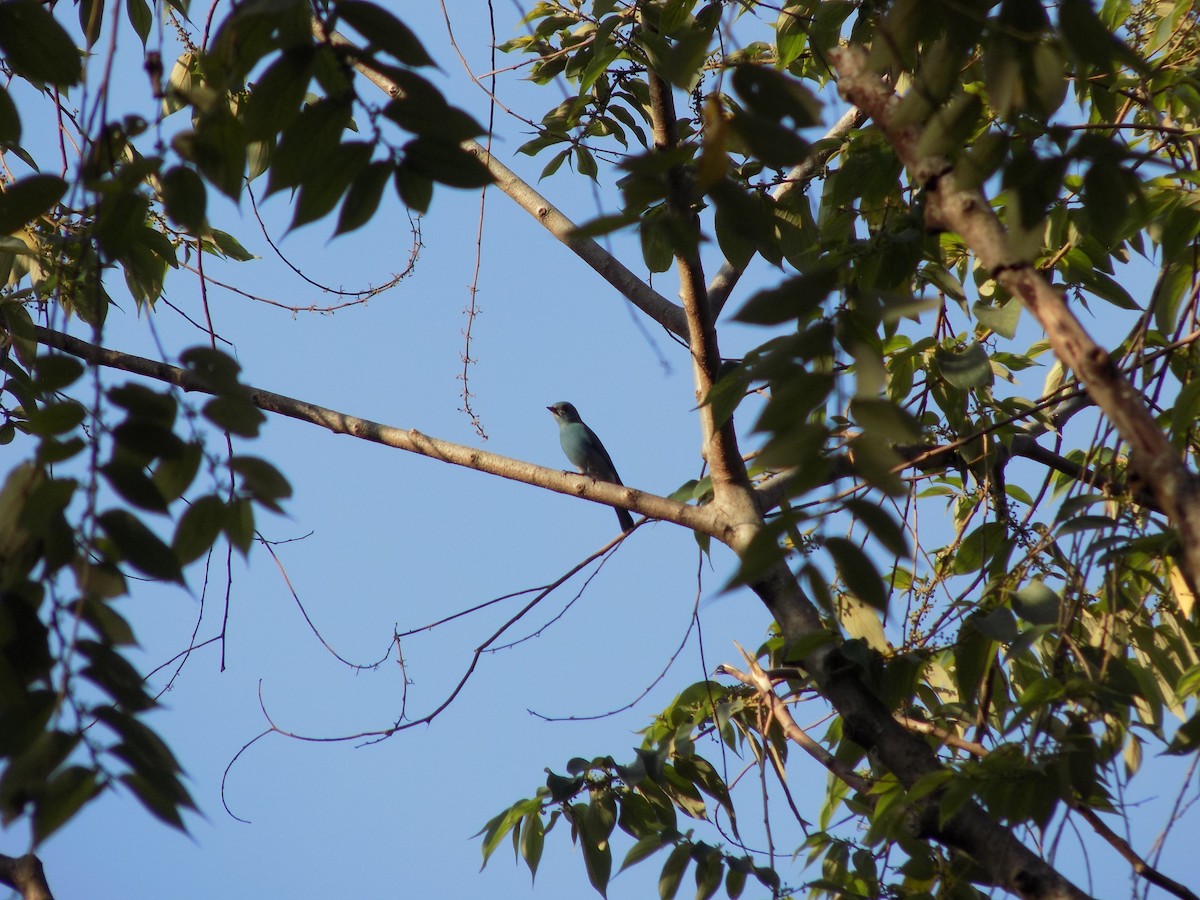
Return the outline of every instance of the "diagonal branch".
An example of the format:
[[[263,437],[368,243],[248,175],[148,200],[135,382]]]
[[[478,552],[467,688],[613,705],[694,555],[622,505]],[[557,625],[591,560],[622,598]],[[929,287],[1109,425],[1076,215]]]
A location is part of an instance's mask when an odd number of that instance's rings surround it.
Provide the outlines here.
[[[720,538],[724,522],[716,510],[692,506],[632,488],[515,459],[431,437],[413,429],[396,428],[247,385],[247,397],[258,408],[325,428],[336,434],[344,434],[515,481],[675,523]],[[206,381],[189,370],[91,344],[60,332],[36,326],[37,341],[96,365],[118,369],[173,385],[189,392],[212,393]]]
[[[21,895],[22,900],[54,900],[46,879],[41,861],[31,853],[20,857],[11,857],[0,854],[0,883],[12,888]]]
[[[687,328],[682,308],[661,295],[591,238],[580,237],[576,234],[577,226],[540,193],[492,155],[488,149],[473,140],[467,140],[461,146],[480,160],[494,177],[496,186],[539,222],[548,231],[640,310],[670,332],[687,339]],[[313,30],[316,36],[350,52],[356,69],[385,93],[394,98],[402,93],[398,85],[381,72],[372,67],[370,57],[365,54],[355,54],[356,46],[337,32],[327,33],[321,23],[314,19]]]
[[[941,157],[922,155],[918,150],[924,129],[918,124],[899,124],[894,117],[901,99],[868,65],[865,52],[858,46],[831,49],[829,57],[839,76],[839,93],[874,119],[925,196],[927,221],[933,226],[957,232],[987,271],[1028,309],[1041,324],[1058,359],[1077,374],[1092,398],[1131,449],[1131,463],[1146,481],[1179,536],[1182,569],[1194,593],[1200,585],[1200,482],[1165,436],[1134,386],[1123,376],[1108,353],[1091,338],[1055,288],[1017,251],[1008,233],[980,191],[960,186],[950,162]]]

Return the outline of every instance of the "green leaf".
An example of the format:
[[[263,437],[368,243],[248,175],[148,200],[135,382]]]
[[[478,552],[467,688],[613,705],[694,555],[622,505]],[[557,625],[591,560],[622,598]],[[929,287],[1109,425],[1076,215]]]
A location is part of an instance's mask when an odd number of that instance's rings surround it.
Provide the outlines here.
[[[961,389],[989,386],[993,381],[993,373],[988,355],[983,346],[977,342],[973,342],[966,349],[959,351],[951,350],[940,346],[935,349],[934,355],[942,376],[952,386]]]
[[[347,191],[352,181],[364,171],[369,164],[373,148],[371,142],[346,142],[333,149],[327,159],[329,170],[321,175],[308,178],[300,185],[294,205],[294,212],[290,228],[294,229],[322,218],[330,212]]]
[[[720,20],[721,4],[712,2],[696,12],[695,19],[679,32],[672,35],[677,40],[665,52],[661,52],[656,43],[650,40],[645,41],[647,54],[651,56],[658,74],[677,87],[686,91],[692,90],[696,85],[716,27]]]
[[[626,854],[619,871],[623,871],[627,868],[649,857],[670,844],[661,832],[656,831],[639,839]]]
[[[639,235],[643,259],[650,272],[655,273],[665,272],[669,269],[674,259],[673,244],[665,220],[667,216],[659,210],[652,210],[639,221]]]
[[[39,356],[35,361],[33,386],[39,391],[49,392],[61,390],[75,383],[82,375],[84,371],[83,364],[74,357],[56,353]]]
[[[97,517],[98,523],[120,553],[122,558],[135,568],[151,578],[183,583],[183,576],[178,559],[168,546],[135,516],[126,510],[110,510]]]
[[[904,409],[890,400],[868,396],[856,398],[851,401],[850,413],[853,420],[863,428],[864,436],[877,443],[909,443],[917,441],[921,438],[921,430],[918,422]]]
[[[691,858],[691,846],[686,843],[679,843],[671,853],[664,865],[659,877],[658,887],[660,900],[672,900],[676,895],[683,875]]]
[[[479,188],[492,183],[493,177],[484,164],[472,154],[457,144],[432,138],[418,137],[404,145],[403,150],[405,167],[433,181],[457,188]]]
[[[19,143],[22,132],[20,118],[15,104],[6,89],[0,84],[0,144],[15,145]]]
[[[792,129],[800,129],[819,124],[821,104],[809,89],[801,82],[773,68],[757,65],[735,65],[732,81],[733,86],[746,107],[759,115],[778,122],[788,121]]]
[[[157,485],[147,473],[144,467],[124,459],[115,459],[100,468],[100,471],[113,489],[125,500],[135,506],[146,510],[165,513],[168,508],[167,503]]]
[[[590,883],[602,896],[606,896],[607,887],[611,877],[612,859],[612,851],[606,835],[597,833],[587,804],[577,803],[572,806],[572,819],[578,830],[579,843],[583,856]]]
[[[787,68],[803,51],[807,47],[810,23],[809,4],[792,2],[784,5],[780,12],[775,26],[776,32],[777,65],[782,68]]]
[[[198,443],[188,443],[179,448],[178,452],[165,456],[156,467],[152,477],[162,497],[169,503],[179,499],[192,483],[198,471],[203,454],[203,447]]]
[[[126,0],[126,12],[128,20],[141,41],[144,48],[153,24],[154,17],[147,0]]]
[[[543,168],[539,176],[539,181],[551,176],[561,167],[562,163],[570,157],[573,151],[573,147],[568,148],[556,153],[551,159]],[[623,216],[618,218],[624,219]]]
[[[206,220],[207,195],[203,180],[192,168],[180,165],[167,170],[161,177],[162,193],[164,208],[170,219],[182,228],[195,234],[203,232]]]
[[[1059,5],[1060,31],[1069,52],[1079,60],[1106,71],[1111,70],[1114,61],[1119,59],[1125,64],[1137,67],[1142,65],[1140,58],[1121,40],[1101,22],[1089,0],[1061,0]]]
[[[1034,580],[1012,593],[1011,600],[1015,612],[1033,625],[1055,625],[1059,624],[1060,608],[1060,599],[1057,593],[1039,580]]]
[[[84,35],[86,46],[90,49],[99,37],[103,22],[105,7],[105,0],[81,0],[78,7],[79,23]]]
[[[449,104],[440,90],[428,80],[412,72],[396,71],[391,73],[400,91],[399,95],[384,107],[383,114],[402,128],[413,134],[456,145],[483,134],[485,130],[470,114]]]
[[[525,801],[520,801],[491,819],[475,836],[484,835],[482,846],[483,860],[481,870],[486,866],[488,861],[503,839],[512,829],[520,823],[526,813],[525,806]]]
[[[35,174],[23,178],[9,185],[0,194],[0,234],[11,234],[37,219],[57,204],[66,192],[67,183],[59,176]],[[3,29],[3,9],[14,1],[7,0],[0,4],[0,33]],[[26,0],[16,0],[21,6]]]
[[[725,887],[729,900],[738,900],[744,890],[750,865],[746,856],[735,860],[731,860],[726,877]]]
[[[432,197],[433,189],[433,180],[419,173],[411,166],[402,161],[396,168],[395,172],[394,181],[397,193],[404,205],[417,212],[427,212]]]
[[[266,416],[246,398],[230,396],[212,398],[203,408],[203,415],[216,426],[232,434],[244,437],[256,437]]]
[[[248,140],[242,123],[227,108],[219,108],[197,120],[195,131],[178,133],[172,140],[172,146],[181,157],[192,162],[203,176],[214,186],[235,201],[239,199],[246,175]]]
[[[698,754],[690,756],[677,756],[674,762],[675,770],[692,782],[703,792],[719,802],[730,819],[731,829],[735,837],[738,835],[736,812],[727,786],[712,764]]]
[[[92,640],[79,640],[76,645],[82,656],[89,661],[80,671],[86,678],[116,701],[118,707],[133,713],[143,712],[154,706],[154,701],[146,692],[144,679],[134,666],[111,646]]]
[[[371,163],[353,179],[342,205],[335,234],[340,234],[352,231],[366,224],[376,212],[384,190],[395,169],[394,165],[387,161],[376,161]]]
[[[41,436],[61,435],[72,431],[81,424],[87,415],[87,410],[80,404],[71,399],[34,408],[27,410],[28,428],[31,433]]]
[[[992,306],[978,300],[972,305],[972,311],[980,325],[1006,338],[1011,339],[1015,337],[1021,311],[1021,304],[1013,299],[1000,306]]]
[[[230,463],[231,469],[241,476],[241,486],[243,490],[248,490],[258,502],[276,511],[282,510],[276,501],[292,496],[292,489],[286,478],[272,465],[263,459],[247,456],[234,456]]]
[[[210,229],[209,235],[215,243],[220,252],[229,258],[238,261],[249,261],[259,258],[246,250],[232,235],[217,229]]]
[[[738,321],[750,324],[773,325],[795,320],[804,322],[819,309],[828,295],[838,287],[841,277],[840,267],[824,266],[809,273],[793,277],[776,287],[759,291],[750,298],[734,318]]]
[[[838,570],[847,589],[863,602],[886,615],[888,603],[887,593],[883,582],[870,558],[853,542],[841,537],[826,537],[825,547],[833,558]]]
[[[709,900],[715,893],[721,885],[724,872],[721,854],[715,848],[705,847],[706,852],[699,854],[695,872],[695,880],[697,888],[695,896],[697,900]]]
[[[380,48],[405,65],[417,67],[433,66],[434,62],[412,30],[388,11],[375,4],[359,0],[337,0],[336,9],[339,16],[354,27],[369,42],[368,48]]]
[[[239,498],[230,503],[228,509],[224,526],[225,533],[231,544],[244,556],[248,553],[255,534],[255,524],[252,504],[248,498]]]
[[[858,521],[862,522],[889,553],[902,559],[911,556],[906,533],[890,512],[877,503],[861,498],[848,498],[842,505]]]
[[[120,776],[119,780],[126,785],[148,811],[161,821],[181,831],[187,831],[180,812],[179,805],[172,796],[144,775],[140,774],[127,773]]]
[[[1027,710],[1034,710],[1051,703],[1064,696],[1065,690],[1061,681],[1053,676],[1046,676],[1035,681],[1021,693],[1018,699],[1019,704]]]
[[[89,801],[98,795],[101,789],[95,773],[90,769],[80,766],[71,766],[51,777],[35,803],[32,820],[34,842],[39,845],[70,819]]]
[[[1200,745],[1200,713],[1196,713],[1179,727],[1169,745],[1164,752],[1170,755],[1182,755],[1194,753]]]
[[[1000,522],[986,522],[969,533],[960,543],[954,558],[953,570],[955,574],[967,574],[979,571],[998,554],[1008,549],[1010,544],[1004,524]]]
[[[119,572],[114,568],[106,572],[99,567],[93,566],[87,569],[89,595],[82,608],[83,617],[103,640],[115,646],[136,646],[136,640],[132,628],[126,619],[116,612],[112,605],[97,597],[101,594],[119,596],[125,592],[124,579],[119,577]],[[112,587],[105,586],[102,581],[111,581]]]
[[[968,143],[970,135],[976,130],[983,107],[981,99],[974,93],[961,91],[949,103],[941,107],[928,119],[915,152],[922,157],[955,155]]]
[[[1165,336],[1175,329],[1175,323],[1183,296],[1192,285],[1192,264],[1171,259],[1162,268],[1150,296],[1150,305],[1154,313],[1154,321]]]
[[[196,499],[187,508],[177,525],[171,547],[182,564],[189,564],[209,551],[222,531],[227,519],[226,506],[221,498],[210,494]]]
[[[521,855],[529,869],[532,877],[536,876],[537,869],[542,855],[544,843],[544,828],[539,811],[533,810],[526,814],[524,818],[520,836],[519,847]]]
[[[926,263],[920,270],[920,276],[926,281],[948,296],[957,301],[962,302],[966,300],[966,295],[961,282],[952,274],[943,267],[934,263]]]
[[[61,87],[68,87],[78,82],[82,74],[81,56],[72,39],[47,10],[35,0],[4,0],[0,5],[0,55],[15,73],[36,82],[45,82]]]
[[[990,612],[977,616],[972,619],[974,627],[987,637],[1002,643],[1012,643],[1019,636],[1019,630],[1013,612],[1006,607],[998,607]]]
[[[317,50],[309,45],[287,49],[267,67],[252,85],[243,109],[243,114],[247,139],[255,141],[273,138],[296,118],[306,97],[315,66]]]
[[[267,188],[268,195],[283,189],[298,187],[310,179],[319,180],[330,175],[325,165],[340,144],[344,132],[351,122],[351,110],[349,102],[331,98],[324,98],[308,105],[285,129],[274,152]]]

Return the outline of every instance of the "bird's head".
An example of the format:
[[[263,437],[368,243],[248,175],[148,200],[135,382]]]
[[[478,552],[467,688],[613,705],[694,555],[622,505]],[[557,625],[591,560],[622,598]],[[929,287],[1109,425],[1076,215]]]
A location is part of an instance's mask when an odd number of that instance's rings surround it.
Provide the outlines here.
[[[559,402],[547,407],[547,408],[558,421],[562,423],[577,423],[582,421],[576,409],[571,403],[565,402]]]

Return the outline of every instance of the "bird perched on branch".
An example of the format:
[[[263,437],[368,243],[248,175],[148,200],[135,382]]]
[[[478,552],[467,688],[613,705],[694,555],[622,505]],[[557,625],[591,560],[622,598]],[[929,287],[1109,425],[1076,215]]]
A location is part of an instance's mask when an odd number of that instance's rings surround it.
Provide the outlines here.
[[[583,474],[594,479],[619,485],[623,484],[608,453],[598,437],[582,420],[574,406],[567,402],[559,402],[547,407],[559,425],[561,445],[570,462]],[[633,519],[628,511],[616,507],[616,512],[622,531],[629,532],[633,527]]]

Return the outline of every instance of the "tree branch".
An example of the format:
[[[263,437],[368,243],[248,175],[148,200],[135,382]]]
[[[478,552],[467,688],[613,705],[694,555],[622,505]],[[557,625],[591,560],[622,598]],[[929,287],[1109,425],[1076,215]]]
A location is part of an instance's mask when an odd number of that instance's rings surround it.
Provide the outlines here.
[[[1110,829],[1093,809],[1077,804],[1071,804],[1071,808],[1085,819],[1094,830],[1131,864],[1134,873],[1154,885],[1183,900],[1200,900],[1194,892],[1155,869],[1143,860],[1126,841]]]
[[[651,518],[674,522],[723,540],[726,522],[715,508],[691,506],[625,486],[599,481],[577,474],[530,463],[431,437],[415,430],[392,427],[247,385],[247,396],[257,408],[323,427],[336,434],[345,434],[467,468],[598,503],[629,510]],[[101,347],[44,327],[36,326],[37,341],[96,365],[113,368],[171,384],[189,392],[212,393],[206,381],[187,369]]]
[[[718,666],[716,673],[727,675],[754,689],[759,700],[780,725],[785,736],[851,788],[870,800],[870,782],[840,760],[800,728],[791,715],[787,705],[774,691],[770,680],[757,661],[739,646],[741,652],[747,663],[748,671],[744,673],[728,664]]]
[[[1132,465],[1142,475],[1178,534],[1182,569],[1193,593],[1200,587],[1200,481],[1185,465],[1156,422],[1137,391],[1116,366],[1109,354],[1090,337],[1066,304],[1063,297],[1014,247],[1007,232],[980,191],[959,186],[953,167],[944,158],[920,155],[919,146],[924,129],[918,124],[897,124],[893,118],[901,99],[868,67],[866,53],[858,46],[831,49],[829,59],[839,75],[839,93],[874,119],[925,196],[927,221],[931,226],[956,232],[990,274],[1034,315],[1043,328],[1058,359],[1078,375],[1092,398],[1130,448]]]
[[[714,493],[714,505],[724,508],[734,525],[746,525],[756,532],[761,520],[745,464],[741,456],[732,417],[718,424],[712,405],[704,402],[717,378],[721,360],[712,310],[709,303],[699,251],[700,231],[695,209],[695,187],[688,173],[680,165],[672,165],[667,174],[667,209],[679,227],[674,250],[685,316],[702,437],[701,454],[709,467]],[[678,147],[677,120],[671,86],[652,69],[648,74],[651,119],[655,149],[662,153]]]
[[[922,777],[943,768],[933,748],[921,737],[906,730],[862,680],[860,667],[844,655],[840,646],[831,642],[804,658],[801,665],[813,676],[819,692],[841,716],[844,736],[868,751],[872,760],[894,774],[907,789],[915,785]],[[972,801],[947,819],[941,815],[939,792],[912,803],[910,822],[919,836],[966,853],[985,870],[992,884],[1031,900],[1058,898],[1084,900],[1087,896]],[[791,642],[824,628],[811,605],[803,595],[785,562],[780,561],[763,577],[750,585],[776,618],[786,641]]]
[[[16,858],[0,854],[0,883],[12,888],[20,894],[23,900],[54,900],[47,882],[41,861],[34,854],[27,854]]]

